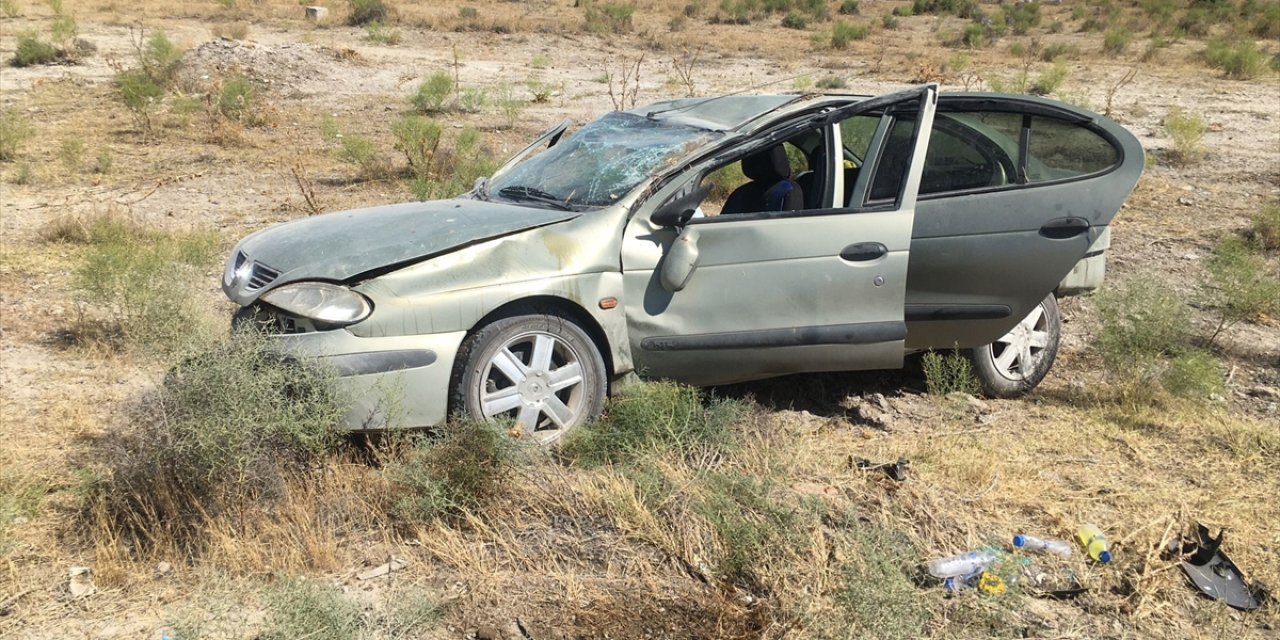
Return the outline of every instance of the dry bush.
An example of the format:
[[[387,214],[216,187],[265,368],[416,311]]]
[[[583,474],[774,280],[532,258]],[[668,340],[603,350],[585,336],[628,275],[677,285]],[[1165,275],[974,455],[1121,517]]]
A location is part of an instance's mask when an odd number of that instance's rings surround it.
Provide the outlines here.
[[[1264,204],[1260,210],[1252,219],[1252,224],[1249,234],[1257,246],[1264,252],[1280,251],[1280,201],[1272,201]]]
[[[1180,164],[1190,164],[1199,160],[1204,152],[1203,140],[1207,127],[1204,121],[1199,115],[1185,111],[1175,106],[1169,111],[1164,120],[1164,125],[1166,132],[1173,142],[1173,149],[1169,150],[1170,158]]]
[[[1217,312],[1218,322],[1215,330],[1208,340],[1211,344],[1222,331],[1239,323],[1280,313],[1280,271],[1243,238],[1235,234],[1229,234],[1219,241],[1205,265],[1210,276],[1206,288],[1206,303]]]
[[[395,512],[405,523],[422,524],[438,518],[458,518],[484,508],[507,488],[514,467],[520,463],[521,446],[504,425],[491,424],[459,419],[451,421],[437,430],[432,436],[419,438],[392,451],[385,472],[393,487]]]
[[[0,112],[0,162],[9,162],[14,160],[23,144],[34,135],[34,130],[29,119],[24,116],[15,107],[9,107]]]
[[[220,347],[186,358],[169,372],[163,385],[145,394],[130,408],[129,415],[102,438],[90,464],[100,474],[82,516],[93,539],[100,544],[121,544],[138,552],[194,556],[228,543],[225,536],[234,531],[249,532],[245,517],[270,504],[286,504],[299,487],[294,480],[314,481],[320,476],[308,477],[338,441],[337,423],[346,407],[333,386],[333,372],[271,353],[264,338],[248,332]],[[257,525],[265,531],[287,520],[284,509]],[[323,526],[311,512],[305,519],[312,527]],[[290,549],[286,553],[305,553],[306,549]]]

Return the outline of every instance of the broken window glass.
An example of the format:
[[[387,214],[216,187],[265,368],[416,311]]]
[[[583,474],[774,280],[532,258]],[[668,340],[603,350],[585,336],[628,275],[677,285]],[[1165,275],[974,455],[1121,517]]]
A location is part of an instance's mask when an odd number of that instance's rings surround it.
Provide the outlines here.
[[[723,134],[648,118],[627,112],[612,112],[580,128],[570,137],[544,152],[520,163],[488,185],[488,193],[521,201],[530,201],[525,195],[536,191],[547,200],[571,207],[602,207],[614,203],[640,184]]]

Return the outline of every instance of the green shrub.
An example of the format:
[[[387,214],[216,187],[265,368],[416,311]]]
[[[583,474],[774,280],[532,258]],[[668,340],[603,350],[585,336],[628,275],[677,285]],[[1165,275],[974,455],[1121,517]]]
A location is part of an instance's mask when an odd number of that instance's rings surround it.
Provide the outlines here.
[[[920,602],[918,590],[909,572],[918,560],[919,554],[903,536],[881,527],[852,519],[846,524],[853,547],[847,555],[848,559],[838,568],[840,581],[833,595],[838,621],[830,637],[921,638],[929,616],[929,608]]]
[[[1222,365],[1212,354],[1200,349],[1192,349],[1171,359],[1162,378],[1163,387],[1171,394],[1186,398],[1205,398],[1222,392],[1224,384]]]
[[[63,59],[63,53],[52,44],[41,40],[39,34],[34,31],[22,31],[17,34],[17,40],[15,52],[9,63],[15,67],[23,67],[54,63]]]
[[[807,28],[808,24],[808,18],[802,14],[794,12],[792,12],[785,15],[780,25],[786,28],[802,30]]]
[[[394,507],[396,514],[405,521],[419,523],[442,517],[455,517],[482,507],[505,490],[512,470],[518,461],[521,446],[509,433],[505,425],[459,419],[450,421],[430,437],[421,438],[412,444],[402,460],[389,465],[386,472],[395,492]]]
[[[143,132],[149,135],[152,131],[152,115],[164,97],[165,91],[163,87],[158,84],[143,69],[130,69],[116,75],[115,84],[122,102],[128,109]]]
[[[1263,251],[1275,251],[1280,250],[1280,201],[1273,201],[1264,204],[1258,213],[1252,219],[1251,235],[1255,244]]]
[[[817,81],[816,86],[817,88],[825,90],[834,90],[847,88],[848,84],[844,78],[837,76],[825,76]]]
[[[899,28],[899,19],[895,16],[891,14],[882,15],[882,25],[884,29],[891,30],[895,30]]]
[[[16,0],[0,0],[0,14],[7,18],[15,18],[20,16],[21,12],[17,3]]]
[[[402,41],[402,33],[397,29],[387,27],[380,22],[374,21],[365,25],[366,29],[366,37],[371,42],[394,46]]]
[[[70,15],[65,14],[56,16],[50,27],[51,36],[54,43],[64,50],[68,50],[71,46],[78,32],[78,28],[74,18]]]
[[[1030,2],[1022,2],[1006,6],[1002,10],[1009,29],[1016,35],[1025,35],[1031,28],[1039,25],[1041,20],[1039,2],[1032,1]]]
[[[1040,52],[1040,59],[1045,62],[1056,62],[1063,58],[1067,58],[1074,57],[1076,51],[1074,46],[1064,43],[1055,43],[1043,47]]]
[[[852,41],[865,39],[870,33],[870,27],[864,25],[841,22],[835,22],[832,27],[832,32],[830,42],[833,48],[841,50],[846,49]]]
[[[164,89],[170,88],[174,83],[181,65],[183,53],[182,49],[172,42],[163,30],[154,30],[141,46],[138,55],[139,67],[153,83]]]
[[[14,183],[20,185],[28,185],[34,183],[35,177],[33,165],[28,161],[18,163],[16,172],[13,179]]]
[[[817,523],[820,512],[817,504],[778,499],[773,480],[767,477],[762,478],[730,472],[713,474],[707,480],[707,494],[696,506],[698,512],[711,524],[719,539],[721,552],[716,564],[717,573],[727,581],[758,593],[763,586],[762,579],[776,559],[807,543],[806,537]]]
[[[1274,40],[1280,38],[1280,2],[1272,2],[1265,3],[1257,13],[1256,21],[1251,32],[1255,36]]]
[[[838,9],[838,13],[841,15],[856,15],[860,13],[859,0],[843,0]]]
[[[1030,93],[1038,95],[1048,95],[1056,93],[1064,84],[1068,74],[1066,66],[1063,62],[1059,61],[1053,64],[1050,68],[1042,72],[1034,82],[1029,89]]]
[[[632,17],[636,7],[628,2],[605,2],[600,4],[590,3],[586,5],[585,16],[586,31],[597,33],[610,33],[619,34],[631,32],[633,28]]]
[[[991,31],[986,27],[980,24],[974,23],[970,23],[965,26],[953,44],[972,49],[981,49],[991,45],[994,41]]]
[[[388,6],[381,0],[348,0],[350,12],[347,22],[349,26],[362,26],[374,22],[384,23],[388,20],[390,13]]]
[[[1096,345],[1107,369],[1119,379],[1130,379],[1140,377],[1167,358],[1185,353],[1192,342],[1192,319],[1190,310],[1181,300],[1178,293],[1153,276],[1143,274],[1133,278],[1121,286],[1104,289],[1094,297],[1098,309],[1100,325]]]
[[[343,137],[341,146],[336,155],[341,161],[354,165],[359,168],[362,176],[367,179],[379,179],[384,177],[390,172],[387,160],[379,151],[376,144],[370,140],[361,136],[351,134]]]
[[[67,173],[75,173],[79,172],[81,163],[83,159],[84,148],[84,144],[82,140],[76,137],[72,137],[63,140],[60,145],[59,150],[59,159]]]
[[[923,355],[921,363],[925,376],[927,390],[931,395],[940,396],[956,393],[976,394],[980,390],[977,381],[972,372],[970,360],[957,351],[942,353],[930,351]]]
[[[415,115],[406,115],[392,125],[392,132],[395,139],[395,148],[405,154],[411,172],[415,177],[428,178],[434,167],[434,159],[439,148],[440,138],[442,130],[439,124],[428,118]]]
[[[738,400],[710,399],[704,402],[698,389],[668,381],[629,384],[608,403],[604,417],[595,423],[578,428],[567,435],[561,449],[566,458],[591,465],[635,460],[647,455],[668,452],[690,453],[707,448],[722,449],[731,446],[732,438],[731,426],[746,412],[746,405]]]
[[[1268,57],[1266,53],[1258,49],[1253,40],[1245,38],[1232,41],[1217,39],[1210,42],[1204,53],[1205,60],[1212,67],[1222,70],[1227,78],[1247,80],[1256,79],[1264,74],[1268,67]]]
[[[97,155],[93,167],[93,172],[99,174],[109,174],[114,164],[113,158],[108,150],[102,150]]]
[[[1280,270],[1270,265],[1264,256],[1254,250],[1247,241],[1234,233],[1223,238],[1216,246],[1206,265],[1210,277],[1207,288],[1208,302],[1216,311],[1219,317],[1219,323],[1210,341],[1226,328],[1242,322],[1280,311]]]
[[[34,130],[29,120],[15,108],[11,107],[0,110],[0,161],[7,162],[13,161],[17,156],[22,145],[34,135]]]
[[[410,103],[417,112],[429,114],[442,112],[450,95],[455,91],[454,77],[443,71],[437,71],[428,76],[418,87],[414,94],[410,98]]]
[[[208,521],[225,512],[249,508],[259,509],[282,496],[285,480],[292,474],[305,473],[339,441],[338,422],[346,407],[334,388],[336,374],[315,364],[286,359],[272,352],[265,336],[243,332],[228,342],[185,358],[170,371],[161,387],[143,396],[132,409],[130,420],[114,428],[99,453],[99,463],[109,471],[91,492],[87,514],[99,528],[105,523],[110,535],[136,547],[163,542],[189,554],[199,554],[207,540]]]
[[[1203,138],[1207,128],[1203,120],[1199,115],[1183,111],[1179,106],[1172,107],[1164,120],[1164,126],[1174,145],[1169,154],[1171,159],[1182,164],[1189,164],[1198,160],[1204,153]]]
[[[464,6],[458,8],[458,15],[460,19],[470,20],[478,17],[478,10],[473,7]]]
[[[264,602],[267,613],[266,630],[258,636],[263,640],[292,640],[304,638],[308,640],[354,640],[362,635],[364,625],[359,604],[345,596],[339,587],[319,584],[304,579],[286,578],[265,593]]]
[[[126,346],[157,353],[174,353],[184,348],[210,328],[204,308],[190,293],[197,282],[202,281],[218,249],[218,238],[213,232],[169,233],[144,229],[105,217],[91,222],[87,235],[90,244],[84,262],[76,272],[75,284],[83,300],[103,310]]]
[[[1122,54],[1128,46],[1133,36],[1132,32],[1121,26],[1117,26],[1109,29],[1105,32],[1104,37],[1103,49],[1107,54],[1114,55]]]
[[[256,124],[260,118],[256,98],[256,90],[252,83],[246,78],[237,76],[223,80],[219,89],[217,100],[217,109],[222,116],[245,124]]]
[[[902,5],[895,7],[892,11],[892,15],[899,17],[911,17],[915,14],[913,6],[909,5]]]

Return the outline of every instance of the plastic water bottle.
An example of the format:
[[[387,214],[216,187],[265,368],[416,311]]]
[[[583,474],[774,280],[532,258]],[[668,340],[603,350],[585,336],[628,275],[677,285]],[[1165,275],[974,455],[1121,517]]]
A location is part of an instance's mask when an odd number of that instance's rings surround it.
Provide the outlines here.
[[[1071,546],[1067,541],[1049,538],[1040,538],[1023,534],[1018,534],[1013,537],[1013,543],[1014,547],[1031,551],[1040,551],[1049,553],[1063,557],[1069,557],[1073,554]]]
[[[932,560],[925,565],[928,572],[935,577],[943,579],[960,576],[968,576],[980,573],[995,562],[1000,555],[998,551],[983,549],[968,552],[949,557]]]
[[[1085,547],[1087,555],[1098,562],[1107,563],[1111,561],[1112,557],[1109,550],[1106,536],[1096,525],[1086,524],[1079,528],[1076,535],[1081,544]]]

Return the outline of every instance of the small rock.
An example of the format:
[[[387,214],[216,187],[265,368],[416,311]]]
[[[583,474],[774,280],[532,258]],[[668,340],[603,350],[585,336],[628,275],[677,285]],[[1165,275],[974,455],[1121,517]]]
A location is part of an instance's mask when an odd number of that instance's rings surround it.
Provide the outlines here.
[[[995,420],[994,416],[987,413],[983,413],[976,416],[975,420],[978,425],[987,425],[992,424]]]
[[[1246,390],[1246,394],[1252,397],[1269,398],[1280,398],[1280,390],[1275,387],[1260,385],[1257,386],[1253,386]]]
[[[1191,199],[1186,197],[1179,197],[1177,201],[1180,204],[1184,206],[1192,206],[1195,202]]]
[[[962,392],[951,392],[945,397],[956,402],[961,402],[978,412],[986,412],[988,408],[986,403],[972,395]]]
[[[162,576],[167,574],[172,571],[172,566],[170,563],[161,561],[163,562],[158,563],[156,567],[156,574]]]
[[[881,393],[874,393],[871,397],[871,401],[876,404],[877,407],[886,412],[892,410],[885,396]]]
[[[29,523],[29,518],[22,516],[17,516],[12,519],[12,524],[17,525],[21,525]]]
[[[474,636],[476,640],[501,640],[501,632],[495,627],[487,625],[478,628],[476,631]]]
[[[96,587],[93,583],[91,577],[91,569],[88,567],[71,567],[69,570],[69,582],[68,587],[70,592],[73,597],[81,597],[89,595],[96,592]]]
[[[304,9],[304,14],[306,19],[316,22],[322,22],[328,15],[329,10],[325,7],[319,6],[306,6]]]

